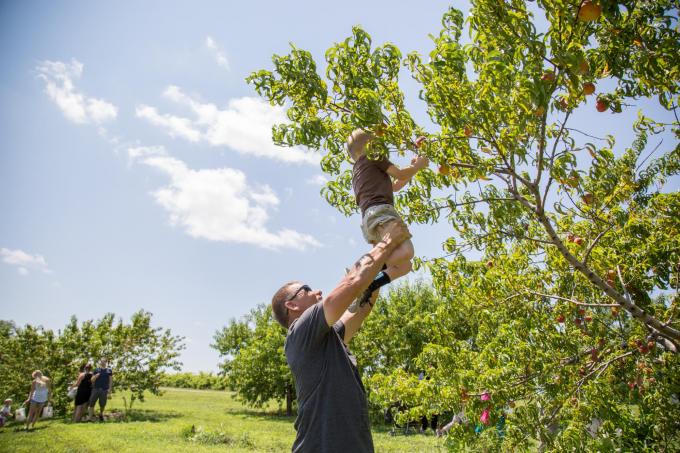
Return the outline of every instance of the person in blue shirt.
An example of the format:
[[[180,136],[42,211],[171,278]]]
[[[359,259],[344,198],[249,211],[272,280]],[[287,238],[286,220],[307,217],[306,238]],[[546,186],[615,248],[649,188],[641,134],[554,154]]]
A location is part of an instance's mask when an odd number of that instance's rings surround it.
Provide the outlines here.
[[[107,402],[108,397],[111,393],[112,389],[112,370],[107,365],[107,359],[103,358],[100,361],[99,367],[94,370],[94,373],[91,379],[93,385],[89,401],[89,417],[92,421],[94,417],[94,407],[97,401],[99,401],[99,420],[103,422],[103,412]]]

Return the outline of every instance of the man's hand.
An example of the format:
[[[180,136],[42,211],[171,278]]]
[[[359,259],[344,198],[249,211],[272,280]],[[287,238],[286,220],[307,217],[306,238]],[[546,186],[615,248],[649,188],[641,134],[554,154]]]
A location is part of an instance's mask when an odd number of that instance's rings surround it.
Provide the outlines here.
[[[408,229],[402,220],[396,220],[388,223],[384,226],[382,241],[387,244],[394,244],[394,246],[398,245],[412,237]]]
[[[425,136],[419,136],[415,141],[413,144],[416,149],[420,149],[420,148],[424,142],[425,142],[426,138]]]

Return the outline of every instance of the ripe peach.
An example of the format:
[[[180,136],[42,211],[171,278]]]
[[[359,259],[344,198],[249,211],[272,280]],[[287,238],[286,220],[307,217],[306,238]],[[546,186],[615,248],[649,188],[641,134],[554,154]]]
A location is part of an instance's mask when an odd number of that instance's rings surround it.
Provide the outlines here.
[[[578,12],[578,19],[583,22],[591,22],[596,20],[600,17],[602,10],[601,6],[593,3],[593,2],[589,0],[584,2]]]
[[[603,112],[607,110],[608,108],[608,103],[605,101],[601,99],[598,99],[596,105],[596,110],[599,112]]]
[[[541,80],[543,81],[552,82],[554,81],[556,77],[554,72],[552,71],[547,71],[542,75]]]

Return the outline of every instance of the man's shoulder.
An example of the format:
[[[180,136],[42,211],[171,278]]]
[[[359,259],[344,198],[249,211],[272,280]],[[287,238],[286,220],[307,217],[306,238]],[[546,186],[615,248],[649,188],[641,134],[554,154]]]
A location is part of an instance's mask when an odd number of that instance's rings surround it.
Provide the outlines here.
[[[288,329],[286,337],[285,346],[286,350],[295,345],[301,346],[305,344],[319,340],[321,336],[328,333],[331,329],[326,320],[322,300],[306,310],[301,316],[292,322]]]
[[[292,322],[287,333],[290,334],[300,329],[309,327],[318,321],[322,316],[325,321],[325,315],[323,309],[323,301],[319,301],[310,307],[298,318]]]

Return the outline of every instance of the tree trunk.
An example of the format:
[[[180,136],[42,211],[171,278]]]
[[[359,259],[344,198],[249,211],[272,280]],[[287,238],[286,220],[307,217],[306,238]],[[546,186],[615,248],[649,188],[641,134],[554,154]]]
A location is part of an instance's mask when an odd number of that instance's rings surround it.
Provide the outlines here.
[[[286,415],[288,416],[292,416],[293,391],[293,387],[292,386],[289,382],[286,386]]]

